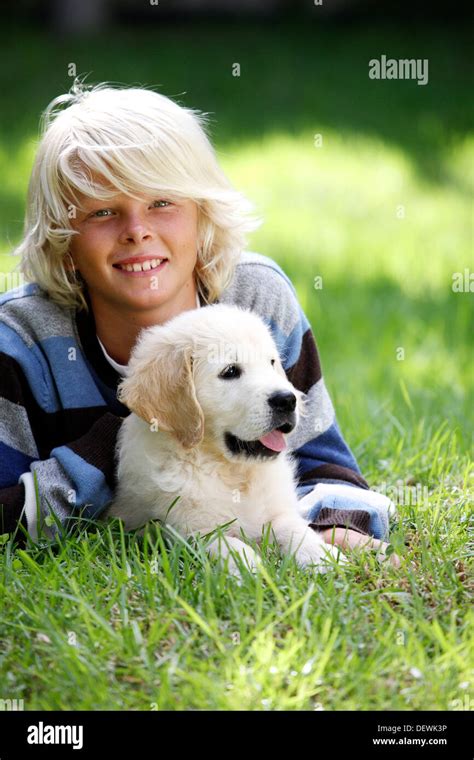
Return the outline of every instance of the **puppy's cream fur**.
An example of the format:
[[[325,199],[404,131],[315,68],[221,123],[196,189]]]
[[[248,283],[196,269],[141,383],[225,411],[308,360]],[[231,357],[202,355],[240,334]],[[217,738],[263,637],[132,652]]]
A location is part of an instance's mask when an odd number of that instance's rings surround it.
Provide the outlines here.
[[[229,558],[229,571],[239,572],[229,549],[237,551],[250,568],[256,565],[259,556],[242,539],[242,533],[259,542],[264,528],[270,524],[272,533],[284,552],[293,552],[300,566],[315,565],[321,572],[327,568],[328,555],[340,556],[336,548],[325,543],[300,515],[296,492],[296,461],[287,449],[270,458],[248,458],[242,453],[232,453],[226,446],[224,435],[227,431],[243,441],[255,441],[274,428],[274,419],[267,399],[277,391],[293,392],[297,399],[294,422],[304,413],[304,395],[293,387],[286,376],[269,329],[255,313],[237,307],[218,304],[182,313],[165,324],[144,329],[132,353],[127,376],[119,387],[119,397],[132,413],[122,424],[117,444],[118,486],[115,500],[106,515],[123,518],[127,530],[140,527],[150,520],[159,518],[185,537],[212,532],[218,526],[234,521],[225,531],[225,537],[215,539],[208,548],[211,554]],[[224,379],[219,374],[235,363],[242,371],[241,376]]]

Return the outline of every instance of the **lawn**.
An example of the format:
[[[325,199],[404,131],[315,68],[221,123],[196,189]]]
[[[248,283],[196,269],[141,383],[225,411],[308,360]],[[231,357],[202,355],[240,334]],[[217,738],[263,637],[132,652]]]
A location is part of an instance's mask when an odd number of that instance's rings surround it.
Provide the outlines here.
[[[5,536],[0,557],[0,677],[3,699],[23,699],[25,709],[414,710],[474,710],[472,611],[472,548],[473,300],[468,288],[453,290],[453,275],[472,271],[472,205],[474,141],[468,91],[469,37],[460,29],[313,26],[269,25],[156,27],[116,31],[106,43],[97,39],[62,42],[22,29],[20,48],[11,31],[2,32],[3,51],[10,64],[0,69],[4,114],[0,132],[0,265],[4,289],[16,283],[9,251],[20,238],[24,201],[40,113],[49,100],[68,89],[67,63],[76,62],[78,73],[91,72],[90,80],[162,85],[161,91],[186,105],[212,112],[212,132],[220,160],[233,183],[251,198],[266,222],[250,239],[249,248],[274,258],[292,279],[319,345],[324,372],[342,430],[372,488],[387,492],[399,505],[390,540],[403,561],[400,569],[380,564],[363,554],[323,576],[300,570],[271,546],[264,545],[265,564],[258,576],[247,576],[240,585],[206,558],[202,545],[166,545],[158,527],[141,537],[123,533],[119,525],[100,526],[52,547],[45,542],[18,551]],[[430,59],[430,82],[424,88],[411,81],[374,82],[368,79],[368,60],[381,54]],[[231,77],[233,62],[241,62],[241,78]]]

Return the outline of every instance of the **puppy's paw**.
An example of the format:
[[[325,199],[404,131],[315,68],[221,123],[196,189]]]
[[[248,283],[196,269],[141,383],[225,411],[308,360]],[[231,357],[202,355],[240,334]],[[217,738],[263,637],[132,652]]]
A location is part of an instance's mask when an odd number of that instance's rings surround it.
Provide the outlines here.
[[[241,580],[244,573],[249,572],[255,575],[262,561],[260,556],[249,546],[244,546],[246,547],[229,554],[226,559],[228,572],[233,576]]]
[[[297,562],[300,567],[312,567],[318,572],[323,574],[335,566],[335,564],[343,565],[348,563],[348,560],[338,547],[333,545],[320,542],[320,545],[300,549],[296,552],[295,557]]]

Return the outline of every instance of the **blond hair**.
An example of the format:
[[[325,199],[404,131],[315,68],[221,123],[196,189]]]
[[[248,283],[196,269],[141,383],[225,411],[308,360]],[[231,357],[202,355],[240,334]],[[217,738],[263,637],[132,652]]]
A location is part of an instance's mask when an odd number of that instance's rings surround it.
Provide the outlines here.
[[[88,309],[83,290],[85,284],[65,264],[71,237],[76,234],[71,225],[71,217],[80,206],[77,193],[99,199],[109,199],[118,192],[138,197],[166,194],[167,199],[191,199],[198,205],[198,256],[194,275],[198,290],[205,301],[211,304],[231,282],[238,259],[246,244],[246,234],[260,226],[261,220],[252,216],[253,206],[243,195],[234,189],[220,167],[213,147],[207,135],[207,114],[183,106],[148,88],[114,86],[104,83],[90,87],[77,79],[69,93],[55,98],[46,109],[41,119],[41,136],[30,180],[23,238],[13,253],[22,257],[18,268],[27,280],[37,282],[55,302],[65,307]]]

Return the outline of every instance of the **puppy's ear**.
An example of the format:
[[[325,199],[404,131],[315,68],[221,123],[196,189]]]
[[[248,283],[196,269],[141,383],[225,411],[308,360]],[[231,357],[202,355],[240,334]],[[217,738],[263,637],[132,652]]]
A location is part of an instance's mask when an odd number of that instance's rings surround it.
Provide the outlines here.
[[[185,448],[192,448],[202,441],[204,430],[204,416],[196,396],[192,370],[191,348],[185,350],[166,344],[153,351],[153,358],[138,358],[130,362],[129,369],[130,374],[118,386],[118,397],[129,409],[150,424],[156,424],[159,429],[172,433]]]

